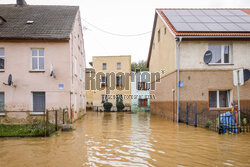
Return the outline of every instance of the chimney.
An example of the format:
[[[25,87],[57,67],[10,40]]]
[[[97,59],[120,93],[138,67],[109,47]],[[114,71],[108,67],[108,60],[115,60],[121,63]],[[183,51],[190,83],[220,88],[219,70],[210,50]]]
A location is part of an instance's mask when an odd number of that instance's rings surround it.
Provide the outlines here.
[[[18,6],[22,6],[27,5],[26,1],[24,0],[16,0],[16,5]]]

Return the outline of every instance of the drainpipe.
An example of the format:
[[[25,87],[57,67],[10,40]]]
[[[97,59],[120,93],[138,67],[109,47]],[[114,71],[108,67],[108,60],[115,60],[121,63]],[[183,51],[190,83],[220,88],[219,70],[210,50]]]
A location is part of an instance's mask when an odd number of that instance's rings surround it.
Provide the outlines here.
[[[177,92],[176,90],[177,96],[177,124],[179,121],[179,116],[180,100],[180,91],[179,87],[180,75],[180,45],[182,41],[182,37],[178,37],[177,39],[179,39],[178,43],[177,44]]]

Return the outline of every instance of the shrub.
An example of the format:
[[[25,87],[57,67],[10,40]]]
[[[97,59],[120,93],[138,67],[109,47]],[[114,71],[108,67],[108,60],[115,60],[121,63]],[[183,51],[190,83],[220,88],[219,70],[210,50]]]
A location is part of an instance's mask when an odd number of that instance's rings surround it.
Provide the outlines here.
[[[122,101],[120,101],[116,103],[117,111],[122,111],[125,107]]]
[[[209,120],[209,122],[208,120],[205,126],[206,128],[210,128],[210,127],[212,123],[213,122]]]
[[[113,104],[109,102],[105,102],[103,105],[103,106],[106,112],[107,111],[111,111],[111,109],[113,105]]]

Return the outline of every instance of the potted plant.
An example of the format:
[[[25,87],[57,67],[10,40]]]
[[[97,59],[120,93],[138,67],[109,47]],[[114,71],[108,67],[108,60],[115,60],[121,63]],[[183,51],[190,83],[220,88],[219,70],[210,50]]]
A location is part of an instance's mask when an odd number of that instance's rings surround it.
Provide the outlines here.
[[[109,102],[105,102],[103,105],[105,113],[106,112],[110,112],[113,105],[113,104]]]
[[[116,104],[117,110],[119,112],[121,112],[125,107],[122,101],[118,101]]]

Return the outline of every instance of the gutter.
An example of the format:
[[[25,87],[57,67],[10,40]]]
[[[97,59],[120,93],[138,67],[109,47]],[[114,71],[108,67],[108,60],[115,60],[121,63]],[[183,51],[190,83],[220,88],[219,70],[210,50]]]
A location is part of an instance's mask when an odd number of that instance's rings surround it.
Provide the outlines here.
[[[180,101],[180,91],[179,87],[180,77],[180,46],[182,41],[182,37],[181,36],[176,38],[176,40],[179,40],[178,44],[177,42],[177,51],[176,49],[177,55],[176,53],[177,57],[176,59],[177,61],[177,89],[176,93],[177,99],[177,124],[179,121],[179,117]]]
[[[199,35],[195,36],[196,35],[187,36],[189,35],[185,36],[180,36],[176,35],[176,38],[189,39],[193,39],[198,38],[196,39],[200,39],[204,38],[202,39],[211,38],[218,38],[216,39],[220,38],[220,39],[224,38],[231,39],[229,38],[236,39],[243,39],[241,38],[247,39],[245,38],[250,39],[250,36],[245,36],[243,35],[239,36],[235,35],[234,37],[234,35],[230,36],[228,36],[220,35],[222,36],[218,35],[220,36],[216,35],[216,36],[211,35],[205,36],[207,35],[203,36],[197,36]]]

